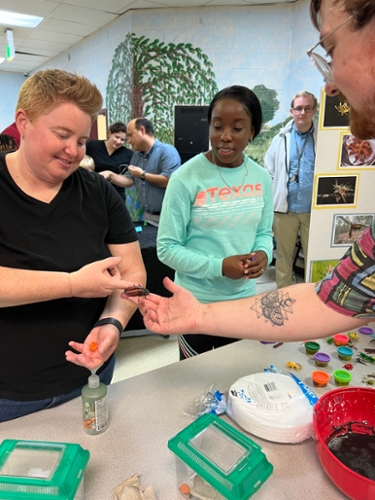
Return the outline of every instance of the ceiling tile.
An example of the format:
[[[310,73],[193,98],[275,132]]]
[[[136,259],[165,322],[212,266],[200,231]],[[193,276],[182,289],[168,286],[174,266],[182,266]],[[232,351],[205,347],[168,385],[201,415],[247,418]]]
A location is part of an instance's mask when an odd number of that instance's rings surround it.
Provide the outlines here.
[[[93,25],[88,25],[75,22],[60,20],[52,18],[48,18],[47,20],[43,22],[42,29],[48,31],[54,31],[57,33],[64,33],[73,34],[85,37],[89,35],[93,32]],[[95,26],[94,30],[96,30]]]
[[[114,14],[106,13],[102,11],[95,10],[91,8],[85,8],[73,6],[71,5],[61,4],[56,7],[51,17],[55,19],[59,19],[69,21],[75,21],[81,19],[85,21],[85,24],[94,25],[92,26],[100,27],[105,25],[114,20],[117,16]]]
[[[74,0],[74,5],[87,8],[98,10],[109,13],[120,14],[124,13],[127,9],[130,4],[134,3],[134,0],[81,0]],[[62,0],[62,3],[70,5],[72,4],[72,0]]]
[[[84,38],[83,36],[79,36],[72,34],[67,34],[61,35],[63,34],[50,31],[40,29],[35,31],[28,37],[31,39],[35,39],[47,41],[58,42],[60,43],[65,42],[65,47],[67,48],[72,45],[76,44]]]
[[[0,10],[7,10],[19,13],[44,17],[47,17],[58,5],[58,0],[54,0],[50,2],[46,2],[42,0],[0,0]],[[0,23],[1,25],[1,18]]]

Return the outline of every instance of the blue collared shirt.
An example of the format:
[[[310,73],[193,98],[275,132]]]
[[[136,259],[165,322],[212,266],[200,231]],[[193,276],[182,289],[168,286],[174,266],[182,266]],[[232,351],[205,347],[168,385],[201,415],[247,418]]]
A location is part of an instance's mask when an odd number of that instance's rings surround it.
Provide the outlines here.
[[[132,165],[137,166],[141,168],[148,173],[156,174],[160,174],[168,178],[172,175],[173,171],[177,169],[181,164],[181,160],[178,152],[173,145],[163,143],[156,139],[155,142],[148,152],[144,154],[138,151],[134,152],[131,162]],[[133,178],[137,191],[140,204],[147,212],[160,213],[165,192],[165,188],[163,188],[137,178]]]
[[[313,132],[314,132],[314,124],[307,133],[301,133],[293,126],[290,139],[290,158],[289,171],[288,194],[288,210],[297,213],[305,213],[311,211],[312,196],[314,179],[315,152]],[[298,178],[299,182],[292,180],[293,176],[297,173],[298,163],[298,153],[301,153],[303,147],[304,149],[299,164]],[[304,145],[306,139],[306,144]]]

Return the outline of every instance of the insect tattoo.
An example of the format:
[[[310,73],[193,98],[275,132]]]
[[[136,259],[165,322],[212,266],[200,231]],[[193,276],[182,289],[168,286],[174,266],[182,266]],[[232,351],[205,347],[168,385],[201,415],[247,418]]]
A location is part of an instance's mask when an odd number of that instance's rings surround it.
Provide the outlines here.
[[[267,323],[269,320],[273,326],[283,326],[286,320],[288,320],[288,314],[293,314],[292,306],[296,301],[290,297],[288,292],[284,292],[280,289],[268,293],[257,299],[251,309],[255,311],[258,319],[264,317]]]

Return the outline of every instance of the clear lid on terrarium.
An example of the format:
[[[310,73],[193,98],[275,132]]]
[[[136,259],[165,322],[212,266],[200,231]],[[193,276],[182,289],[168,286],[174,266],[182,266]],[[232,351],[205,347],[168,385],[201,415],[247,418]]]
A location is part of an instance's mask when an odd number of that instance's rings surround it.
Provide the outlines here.
[[[77,444],[33,441],[4,440],[0,446],[0,499],[34,500],[39,499],[43,496],[47,500],[69,500],[73,499],[83,477],[89,458],[89,452]]]
[[[211,414],[205,414],[184,429],[168,442],[169,449],[181,460],[225,497],[230,500],[246,500],[263,484],[273,471],[273,467],[268,461],[260,446],[226,422]]]

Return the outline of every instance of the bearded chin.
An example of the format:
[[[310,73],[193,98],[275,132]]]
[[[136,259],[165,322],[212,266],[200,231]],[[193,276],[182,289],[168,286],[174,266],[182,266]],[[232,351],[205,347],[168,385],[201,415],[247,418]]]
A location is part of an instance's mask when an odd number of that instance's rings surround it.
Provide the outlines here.
[[[353,109],[350,110],[350,125],[351,133],[358,139],[362,140],[366,140],[375,138],[375,103],[370,106],[366,108],[366,113],[360,113]]]

